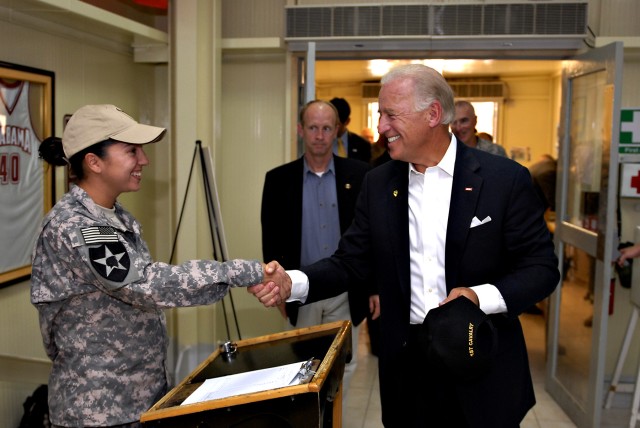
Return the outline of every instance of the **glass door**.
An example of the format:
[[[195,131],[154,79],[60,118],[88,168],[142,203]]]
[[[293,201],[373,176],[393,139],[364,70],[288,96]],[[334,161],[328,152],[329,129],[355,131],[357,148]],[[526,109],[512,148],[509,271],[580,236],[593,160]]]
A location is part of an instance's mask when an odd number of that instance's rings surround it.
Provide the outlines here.
[[[559,132],[560,150],[558,162],[557,207],[554,240],[562,271],[562,282],[550,299],[550,317],[547,356],[547,388],[556,401],[579,427],[597,427],[600,423],[604,391],[604,368],[610,285],[613,275],[612,266],[613,246],[616,236],[616,205],[618,158],[618,141],[622,53],[622,43],[615,43],[589,52],[566,62],[563,68],[562,109]]]

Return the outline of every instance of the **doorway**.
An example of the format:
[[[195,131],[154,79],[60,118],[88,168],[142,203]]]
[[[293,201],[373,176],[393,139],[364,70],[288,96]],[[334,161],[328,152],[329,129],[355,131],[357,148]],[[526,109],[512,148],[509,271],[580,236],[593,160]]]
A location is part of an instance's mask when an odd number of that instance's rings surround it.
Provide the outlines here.
[[[377,133],[372,115],[378,112],[371,104],[377,102],[377,87],[381,76],[392,66],[404,62],[420,61],[441,71],[452,84],[457,98],[477,102],[487,102],[488,111],[477,108],[476,113],[480,121],[487,120],[478,130],[492,134],[495,142],[503,146],[510,157],[527,167],[534,163],[544,155],[551,155],[556,159],[558,154],[557,131],[560,115],[560,104],[562,60],[423,60],[409,59],[405,60],[355,59],[317,59],[315,68],[316,98],[329,100],[334,97],[343,97],[350,103],[352,112],[351,116],[350,131],[361,134],[365,128],[373,129],[375,142]]]
[[[560,61],[548,60],[532,61],[512,60],[477,61],[475,70],[472,64],[463,72],[452,73],[443,72],[446,78],[473,81],[478,79],[497,80],[506,83],[507,91],[497,115],[495,131],[500,137],[498,143],[502,144],[511,158],[527,167],[546,153],[557,159],[561,148],[557,131],[561,125],[560,111],[563,100],[562,74],[563,65]],[[347,99],[352,105],[352,132],[371,124],[367,98],[362,87],[374,85],[379,77],[371,74],[367,60],[317,60],[315,69],[317,98],[328,99],[338,95]],[[585,392],[594,389],[602,389],[602,367],[584,383],[582,401],[592,410],[572,410],[572,418],[588,426],[598,426],[600,411],[592,411],[597,405],[597,394]],[[572,274],[586,275],[585,283],[590,293],[585,293],[587,307],[592,306],[593,287],[589,287],[589,280],[606,275],[591,254],[585,254],[574,248],[575,264]],[[566,384],[567,380],[557,376],[558,384]],[[564,249],[558,251],[560,256],[566,253],[571,256],[571,252]],[[548,338],[544,335],[540,339],[544,348]],[[598,351],[591,350],[592,355],[602,353],[601,343]],[[602,234],[602,241],[606,241],[610,231]],[[576,270],[578,261],[586,271]],[[615,87],[614,83],[607,83],[609,90]],[[560,363],[562,359],[554,359],[553,364]],[[601,300],[596,299],[596,306],[600,306]],[[554,366],[554,373],[558,373],[558,367]],[[565,402],[562,407],[572,407]],[[603,191],[600,187],[593,192]],[[599,267],[593,272],[593,266]],[[569,372],[560,370],[564,374]],[[566,186],[563,195],[567,192]]]

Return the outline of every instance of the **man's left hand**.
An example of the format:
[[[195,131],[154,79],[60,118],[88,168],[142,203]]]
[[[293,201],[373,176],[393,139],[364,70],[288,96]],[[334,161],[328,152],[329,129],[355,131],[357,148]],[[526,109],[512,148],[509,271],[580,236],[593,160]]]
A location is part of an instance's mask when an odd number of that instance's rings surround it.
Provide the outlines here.
[[[478,306],[479,306],[479,299],[477,295],[471,288],[465,287],[459,287],[452,289],[446,299],[439,303],[439,307],[461,296],[465,296],[466,297]]]

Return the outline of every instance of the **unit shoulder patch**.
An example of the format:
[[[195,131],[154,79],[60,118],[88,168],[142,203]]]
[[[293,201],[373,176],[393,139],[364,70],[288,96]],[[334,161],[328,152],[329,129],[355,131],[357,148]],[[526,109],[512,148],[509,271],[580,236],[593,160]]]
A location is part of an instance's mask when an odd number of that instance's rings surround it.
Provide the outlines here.
[[[120,242],[116,230],[110,226],[90,226],[92,227],[81,228],[80,231],[85,243],[88,247],[89,260],[94,271],[102,277],[107,280],[114,283],[122,283],[128,276],[131,265],[131,261],[124,244]]]

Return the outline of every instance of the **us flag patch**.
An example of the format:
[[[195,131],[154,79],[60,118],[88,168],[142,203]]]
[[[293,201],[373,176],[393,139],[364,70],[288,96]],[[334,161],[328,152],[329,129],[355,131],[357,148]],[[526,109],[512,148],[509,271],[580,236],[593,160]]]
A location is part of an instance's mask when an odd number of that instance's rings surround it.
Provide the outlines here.
[[[82,235],[86,244],[100,243],[111,242],[118,242],[118,236],[113,227],[107,226],[92,226],[94,227],[82,228],[81,231]]]

